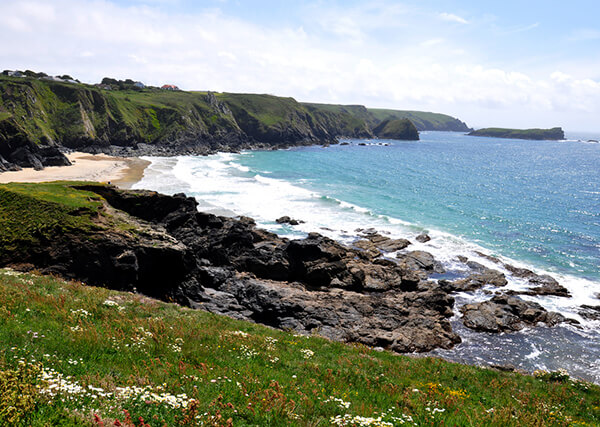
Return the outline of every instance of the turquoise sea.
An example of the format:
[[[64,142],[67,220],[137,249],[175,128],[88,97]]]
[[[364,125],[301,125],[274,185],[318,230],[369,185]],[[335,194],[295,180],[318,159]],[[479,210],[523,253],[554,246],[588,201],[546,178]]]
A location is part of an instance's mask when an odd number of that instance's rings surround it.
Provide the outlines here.
[[[424,230],[432,236],[431,242],[414,245],[410,248],[430,251],[452,271],[459,272],[464,267],[456,259],[459,254],[489,265],[477,252],[498,256],[507,262],[552,275],[571,291],[573,298],[543,297],[534,298],[547,308],[559,311],[582,322],[583,327],[536,328],[514,334],[497,335],[474,333],[461,326],[458,314],[453,324],[465,341],[454,350],[434,352],[446,358],[474,363],[511,364],[526,370],[567,368],[576,375],[600,382],[600,324],[582,319],[578,314],[581,304],[600,305],[596,295],[600,290],[600,144],[587,140],[599,140],[600,135],[570,133],[567,141],[531,141],[473,137],[451,132],[422,132],[420,141],[346,140],[347,145],[316,146],[274,151],[259,151],[198,157],[154,158],[138,188],[148,188],[168,193],[185,192],[196,197],[205,211],[252,216],[262,226],[283,235],[300,236],[309,231],[317,231],[342,241],[350,242],[356,238],[357,229],[373,228],[390,235],[412,238]],[[282,226],[274,221],[283,214],[306,222],[298,227]],[[457,304],[490,298],[482,292],[458,295]],[[525,287],[524,281],[509,276],[509,289],[519,289]]]

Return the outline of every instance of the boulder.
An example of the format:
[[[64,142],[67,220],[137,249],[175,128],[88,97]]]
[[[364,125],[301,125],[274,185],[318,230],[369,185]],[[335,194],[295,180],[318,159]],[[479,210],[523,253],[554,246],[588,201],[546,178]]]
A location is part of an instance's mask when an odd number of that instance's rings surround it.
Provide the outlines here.
[[[488,268],[478,263],[472,261],[468,261],[467,264],[475,272],[462,279],[451,282],[446,282],[448,286],[457,292],[464,291],[474,291],[488,285],[499,287],[505,286],[508,282],[504,274],[496,270]]]
[[[436,261],[432,254],[424,251],[412,251],[396,255],[402,264],[403,262],[409,269],[431,273],[444,273],[444,269],[440,263]]]
[[[300,223],[304,223],[304,221],[298,220],[291,218],[288,216],[283,216],[275,220],[279,224],[299,225]]]
[[[549,312],[537,303],[525,301],[513,296],[505,296],[502,295],[494,297],[490,300],[484,302],[464,305],[460,310],[463,315],[462,320],[466,327],[479,331],[492,332],[496,333],[500,332],[517,331],[522,329],[528,325],[533,326],[539,323],[544,323],[549,326],[553,326],[566,320],[561,314],[554,312]]]
[[[427,234],[423,232],[423,233],[420,234],[414,239],[421,243],[425,243],[430,241],[431,239],[431,237]]]

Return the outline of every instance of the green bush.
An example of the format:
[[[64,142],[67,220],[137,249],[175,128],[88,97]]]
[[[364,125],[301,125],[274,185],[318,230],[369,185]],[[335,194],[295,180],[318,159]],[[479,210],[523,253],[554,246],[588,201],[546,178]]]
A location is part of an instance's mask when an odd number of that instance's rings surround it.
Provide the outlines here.
[[[16,369],[0,370],[0,425],[16,425],[22,423],[35,409],[38,392],[36,386],[38,376],[40,369],[38,365],[23,364],[19,364]]]

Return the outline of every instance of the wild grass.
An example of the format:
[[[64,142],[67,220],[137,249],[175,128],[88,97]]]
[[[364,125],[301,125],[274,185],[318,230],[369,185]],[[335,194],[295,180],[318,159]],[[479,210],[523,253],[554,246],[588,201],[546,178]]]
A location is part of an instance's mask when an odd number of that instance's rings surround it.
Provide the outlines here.
[[[0,424],[41,426],[54,425],[152,425],[243,425],[277,426],[374,425],[545,426],[598,425],[600,421],[600,389],[594,385],[551,375],[536,377],[450,363],[437,359],[400,356],[359,345],[349,345],[290,333],[153,300],[139,295],[112,291],[45,276],[0,270],[0,388],[11,391],[0,395]]]

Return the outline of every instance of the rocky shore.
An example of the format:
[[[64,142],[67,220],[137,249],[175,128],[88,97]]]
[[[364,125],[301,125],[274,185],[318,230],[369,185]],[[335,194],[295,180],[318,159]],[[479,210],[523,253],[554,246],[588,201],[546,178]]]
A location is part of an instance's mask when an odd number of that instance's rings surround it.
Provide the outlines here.
[[[92,216],[93,227],[57,231],[25,247],[5,245],[0,254],[0,265],[24,269],[33,269],[83,281],[88,284],[138,292],[151,296],[224,315],[308,334],[317,334],[336,340],[361,343],[400,352],[425,352],[437,348],[449,349],[462,340],[453,330],[449,320],[455,313],[453,293],[491,287],[496,290],[488,301],[459,307],[464,325],[477,331],[498,332],[516,330],[541,323],[552,326],[570,320],[502,290],[507,282],[504,274],[466,259],[462,260],[470,273],[453,281],[431,279],[432,275],[443,273],[444,267],[427,252],[410,250],[411,242],[405,239],[391,239],[372,230],[362,230],[362,238],[350,246],[345,246],[317,233],[310,233],[305,239],[289,240],[258,228],[251,218],[227,218],[197,211],[197,201],[182,194],[169,196],[147,191],[128,191],[102,185],[77,185],[69,191],[88,192],[102,202],[101,212]],[[527,294],[566,296],[565,290],[551,278],[511,267],[529,280],[531,287]],[[397,253],[395,260],[383,255],[391,252]],[[420,235],[418,241],[427,241],[428,235]],[[82,215],[85,211],[79,209],[72,215]],[[586,311],[592,315],[596,313],[592,307]]]

